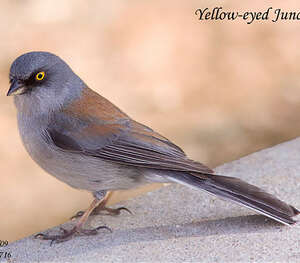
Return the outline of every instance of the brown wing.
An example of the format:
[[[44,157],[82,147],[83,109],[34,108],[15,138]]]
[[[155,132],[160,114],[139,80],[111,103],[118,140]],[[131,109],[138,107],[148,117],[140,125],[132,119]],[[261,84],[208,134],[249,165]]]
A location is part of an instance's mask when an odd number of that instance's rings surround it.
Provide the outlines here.
[[[164,137],[155,132],[151,129],[134,121],[107,100],[90,90],[86,90],[82,99],[72,104],[65,110],[55,115],[53,120],[47,131],[50,138],[58,147],[64,150],[75,152],[127,165],[156,169],[180,171],[187,171],[203,173],[212,173],[212,170],[200,163],[194,161],[187,158],[184,152],[177,146]]]
[[[131,121],[129,132],[125,133],[112,143],[102,148],[92,152],[88,152],[88,154],[124,164],[150,168],[157,169],[183,171],[190,171],[204,173],[212,173],[212,170],[200,163],[194,161],[187,158],[184,152],[177,146],[168,140],[152,130],[136,122]]]

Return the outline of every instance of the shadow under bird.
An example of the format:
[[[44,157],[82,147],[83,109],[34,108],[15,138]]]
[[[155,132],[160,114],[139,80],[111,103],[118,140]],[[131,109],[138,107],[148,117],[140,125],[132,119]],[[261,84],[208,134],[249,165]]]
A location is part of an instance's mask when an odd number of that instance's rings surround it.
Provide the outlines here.
[[[89,88],[72,70],[65,62],[56,55],[46,52],[31,52],[20,56],[12,64],[10,70],[10,88],[7,95],[14,95],[14,101],[17,109],[18,127],[24,146],[34,161],[46,171],[60,180],[75,188],[89,191],[94,195],[94,200],[85,212],[77,215],[81,217],[71,230],[62,229],[62,233],[54,235],[38,234],[38,237],[55,242],[61,242],[69,239],[78,234],[95,235],[101,227],[94,229],[86,229],[82,227],[90,214],[96,214],[103,210],[113,214],[118,214],[122,208],[116,209],[107,208],[106,204],[110,191],[114,190],[134,188],[142,184],[153,182],[174,182],[205,191],[247,207],[284,224],[290,225],[296,222],[292,217],[299,214],[299,210],[257,187],[249,184],[237,178],[217,175],[208,167],[187,157],[183,150],[150,128],[135,121],[106,99]]]

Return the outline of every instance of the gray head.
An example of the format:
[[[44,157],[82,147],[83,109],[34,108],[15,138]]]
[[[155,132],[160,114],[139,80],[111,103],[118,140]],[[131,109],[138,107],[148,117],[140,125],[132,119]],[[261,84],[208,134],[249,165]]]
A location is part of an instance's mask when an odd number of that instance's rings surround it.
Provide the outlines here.
[[[11,86],[7,94],[8,96],[15,95],[15,102],[19,112],[25,111],[45,113],[47,111],[54,111],[65,103],[79,96],[81,91],[85,85],[81,80],[62,59],[55,55],[47,52],[32,52],[21,55],[11,65],[9,78]]]

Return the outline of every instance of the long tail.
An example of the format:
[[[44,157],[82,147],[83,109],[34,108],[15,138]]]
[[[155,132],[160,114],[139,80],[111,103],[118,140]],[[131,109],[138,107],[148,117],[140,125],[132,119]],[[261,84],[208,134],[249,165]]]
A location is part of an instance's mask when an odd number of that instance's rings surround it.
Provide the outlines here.
[[[210,174],[184,173],[176,174],[169,176],[169,180],[182,184],[206,191],[222,198],[227,199],[254,210],[264,215],[282,223],[288,225],[294,224],[296,221],[291,218],[300,213],[297,209],[292,206],[285,203],[274,196],[253,185],[247,183],[237,178],[218,175]]]

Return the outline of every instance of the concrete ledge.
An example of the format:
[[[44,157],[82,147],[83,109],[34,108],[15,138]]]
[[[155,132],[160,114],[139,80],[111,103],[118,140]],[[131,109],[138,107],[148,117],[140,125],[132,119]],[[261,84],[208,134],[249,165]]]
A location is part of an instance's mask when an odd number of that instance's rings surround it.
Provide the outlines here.
[[[0,251],[9,251],[12,256],[12,262],[112,262],[162,261],[179,262],[185,261],[218,262],[256,261],[261,262],[271,261],[276,262],[295,262],[300,260],[300,227],[299,223],[292,227],[284,226],[244,208],[228,202],[223,201],[205,193],[177,185],[171,185],[161,189],[122,203],[134,213],[134,216],[124,212],[119,217],[101,216],[92,217],[90,221],[90,228],[105,224],[113,229],[112,234],[104,230],[97,235],[88,237],[84,236],[78,237],[64,243],[56,244],[50,247],[47,241],[35,240],[32,236],[13,243]],[[300,139],[296,139],[253,154],[216,168],[217,173],[231,176],[235,176],[265,189],[300,209]],[[74,222],[68,222],[62,226],[70,229]],[[48,231],[54,233],[58,232],[58,227]]]

